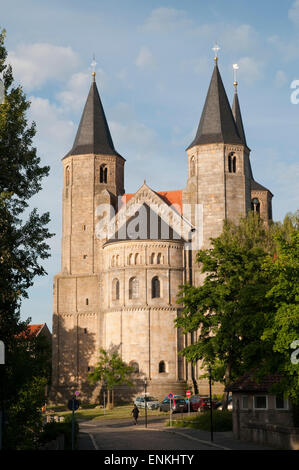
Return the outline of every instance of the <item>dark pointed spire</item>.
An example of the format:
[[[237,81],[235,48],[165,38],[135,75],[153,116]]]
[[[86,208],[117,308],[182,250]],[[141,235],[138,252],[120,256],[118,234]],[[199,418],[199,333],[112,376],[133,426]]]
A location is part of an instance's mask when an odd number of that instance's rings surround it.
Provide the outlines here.
[[[84,154],[96,154],[119,155],[114,146],[106,118],[99,94],[95,80],[95,72],[93,72],[93,79],[81,119],[77,132],[73,146],[66,156]]]
[[[232,111],[238,131],[240,137],[244,145],[247,146],[245,133],[243,125],[242,117],[239,102],[237,90],[237,83],[235,80],[234,84],[235,88],[234,98],[233,100]]]
[[[215,60],[215,65],[210,84],[205,103],[195,138],[188,148],[198,145],[217,143],[242,144],[229,102],[225,90],[218,67],[216,57]]]

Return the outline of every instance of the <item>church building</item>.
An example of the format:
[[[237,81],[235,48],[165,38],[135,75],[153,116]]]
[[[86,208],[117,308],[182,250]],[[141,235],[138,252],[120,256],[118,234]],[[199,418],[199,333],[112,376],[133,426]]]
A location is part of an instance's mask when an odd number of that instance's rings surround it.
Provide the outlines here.
[[[62,159],[64,179],[62,195],[62,218],[61,271],[54,277],[53,312],[53,364],[52,397],[56,402],[64,402],[77,389],[82,400],[97,401],[102,386],[91,387],[86,379],[97,363],[100,348],[117,351],[124,361],[134,367],[134,388],[120,387],[119,393],[131,399],[144,391],[145,379],[148,392],[160,399],[169,393],[182,394],[188,387],[206,395],[208,388],[207,381],[200,378],[202,371],[199,364],[192,366],[178,353],[191,342],[197,342],[197,333],[185,335],[174,325],[183,307],[176,302],[179,286],[187,282],[199,286],[203,276],[195,260],[197,249],[210,247],[210,238],[221,234],[224,219],[236,222],[251,210],[259,212],[266,224],[272,217],[272,193],[254,180],[250,162],[250,151],[246,140],[239,103],[236,80],[232,107],[229,102],[215,57],[215,63],[206,99],[195,138],[186,150],[188,177],[184,188],[173,190],[151,188],[144,182],[134,194],[126,194],[124,184],[125,158],[115,149],[97,86],[94,71],[90,89],[72,149]]]

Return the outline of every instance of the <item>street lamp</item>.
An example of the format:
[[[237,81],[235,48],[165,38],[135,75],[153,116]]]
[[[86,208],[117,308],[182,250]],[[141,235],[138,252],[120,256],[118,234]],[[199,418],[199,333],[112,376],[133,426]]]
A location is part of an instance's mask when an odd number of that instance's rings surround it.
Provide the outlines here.
[[[146,399],[147,391],[147,379],[145,376],[144,383],[144,393],[145,409],[145,426],[147,429],[147,403]]]

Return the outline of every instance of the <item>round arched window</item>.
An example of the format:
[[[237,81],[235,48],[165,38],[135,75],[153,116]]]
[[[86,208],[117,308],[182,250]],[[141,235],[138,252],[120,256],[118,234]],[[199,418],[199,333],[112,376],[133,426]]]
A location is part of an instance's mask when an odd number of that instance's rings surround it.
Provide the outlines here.
[[[112,283],[112,299],[115,300],[119,300],[120,294],[120,284],[118,279],[116,278],[115,278]]]
[[[160,298],[160,281],[158,277],[159,276],[155,276],[152,280],[152,298]]]
[[[133,299],[138,298],[138,292],[139,288],[138,281],[136,277],[131,277],[129,281],[129,299]]]

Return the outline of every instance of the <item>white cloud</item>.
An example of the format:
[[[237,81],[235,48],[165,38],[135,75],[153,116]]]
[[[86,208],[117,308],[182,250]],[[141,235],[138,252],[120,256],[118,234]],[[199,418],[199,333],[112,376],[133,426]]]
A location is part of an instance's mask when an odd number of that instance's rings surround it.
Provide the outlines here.
[[[239,66],[238,77],[248,85],[252,85],[257,81],[263,78],[263,63],[251,57],[243,57],[239,59],[238,64]]]
[[[153,55],[148,47],[144,46],[142,46],[136,59],[136,64],[139,68],[143,69],[147,68],[151,68],[155,67],[155,60]]]
[[[37,43],[33,44],[22,44],[18,45],[15,51],[10,51],[8,55],[8,62],[12,64],[14,75],[17,80],[28,90],[32,90],[40,87],[49,80],[63,80],[72,71],[78,66],[79,59],[76,53],[69,47],[58,46],[47,43]]]
[[[115,121],[109,122],[109,126],[116,148],[118,148],[121,153],[122,148],[134,149],[135,154],[138,160],[142,160],[146,158],[153,149],[155,145],[156,141],[156,135],[155,131],[149,128],[143,124],[136,121],[132,121],[128,122],[124,125],[119,122]]]
[[[299,0],[296,0],[292,5],[288,12],[288,16],[291,21],[297,25],[299,25]]]
[[[82,111],[86,100],[91,83],[92,79],[91,73],[78,72],[78,73],[73,74],[67,83],[66,87],[63,91],[56,93],[56,98],[61,104],[65,111],[69,111],[74,112]],[[100,92],[107,87],[108,80],[106,75],[103,70],[99,69],[96,72],[96,78]]]
[[[189,28],[193,27],[193,23],[188,17],[185,11],[172,8],[161,7],[154,10],[146,21],[142,29],[148,32],[163,33],[167,33]]]
[[[63,115],[63,111],[55,105],[50,103],[49,100],[44,98],[31,96],[29,99],[31,103],[29,114],[30,119],[35,121],[37,126],[37,131],[36,138],[42,151],[53,150],[53,142],[55,142],[56,151],[64,151],[67,145],[69,145],[70,139],[74,132],[74,124],[71,120],[66,120]]]
[[[67,85],[67,89],[58,93],[57,93],[56,97],[61,103],[64,107],[72,110],[77,111],[81,110],[83,106],[86,99],[88,87],[89,87],[91,82],[91,78],[89,74],[80,72],[72,75],[72,76]]]

